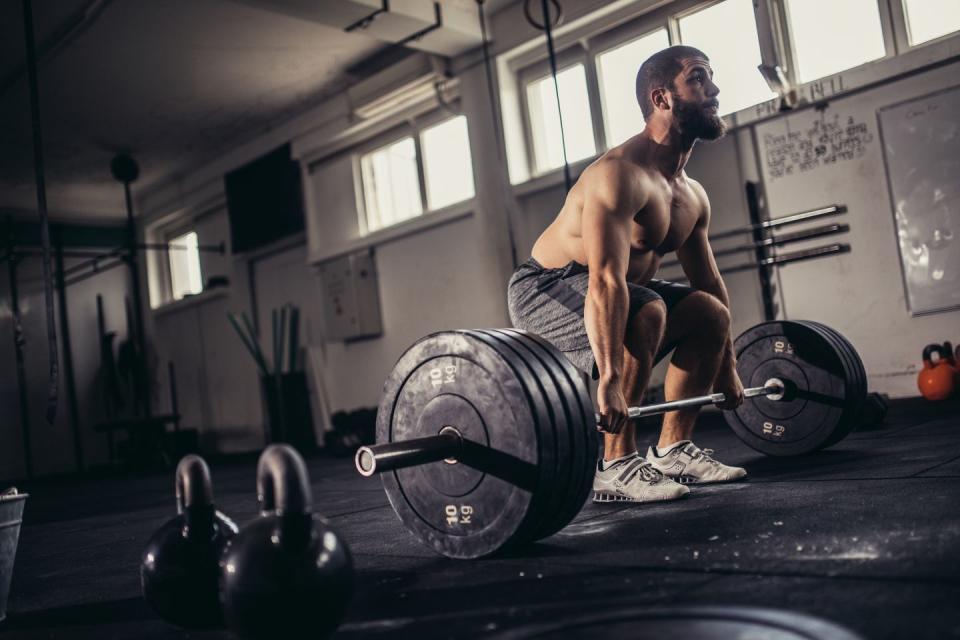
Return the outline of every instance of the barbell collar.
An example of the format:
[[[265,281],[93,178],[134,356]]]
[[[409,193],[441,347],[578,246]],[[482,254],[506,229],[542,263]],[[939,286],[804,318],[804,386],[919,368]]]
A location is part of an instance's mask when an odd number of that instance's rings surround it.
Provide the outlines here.
[[[369,477],[376,473],[419,465],[442,460],[455,461],[463,448],[463,439],[455,429],[446,426],[438,435],[358,448],[355,458],[356,468],[361,475]]]

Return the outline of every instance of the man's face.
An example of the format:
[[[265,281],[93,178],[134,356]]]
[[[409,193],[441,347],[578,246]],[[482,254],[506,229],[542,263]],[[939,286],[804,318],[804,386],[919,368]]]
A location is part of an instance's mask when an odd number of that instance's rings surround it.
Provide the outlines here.
[[[720,89],[712,82],[713,72],[707,59],[695,57],[683,60],[683,68],[674,80],[673,95],[673,123],[684,136],[697,139],[714,140],[724,136],[726,126],[718,114],[719,102],[717,98]]]

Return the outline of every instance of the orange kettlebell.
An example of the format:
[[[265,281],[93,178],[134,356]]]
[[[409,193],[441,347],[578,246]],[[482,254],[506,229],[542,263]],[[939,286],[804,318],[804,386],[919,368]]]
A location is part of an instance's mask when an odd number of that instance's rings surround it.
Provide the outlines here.
[[[952,395],[956,384],[956,370],[950,364],[944,352],[944,346],[937,344],[930,344],[923,349],[923,367],[918,376],[917,384],[921,393],[926,400],[937,401],[947,399]],[[936,359],[933,358],[933,353],[937,355]]]

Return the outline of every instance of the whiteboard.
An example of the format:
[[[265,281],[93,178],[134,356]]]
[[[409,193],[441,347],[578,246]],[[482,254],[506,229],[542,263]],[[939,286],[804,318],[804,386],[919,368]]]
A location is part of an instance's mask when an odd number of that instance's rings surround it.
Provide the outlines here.
[[[878,111],[883,149],[908,307],[913,315],[960,308],[960,205],[960,85],[882,108]]]

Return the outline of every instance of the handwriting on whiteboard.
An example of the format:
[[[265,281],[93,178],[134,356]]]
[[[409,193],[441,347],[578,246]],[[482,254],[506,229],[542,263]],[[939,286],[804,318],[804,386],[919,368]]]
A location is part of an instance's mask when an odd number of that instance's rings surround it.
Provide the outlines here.
[[[861,158],[875,138],[865,122],[858,122],[850,115],[843,121],[838,113],[831,117],[821,113],[808,127],[797,131],[787,131],[783,133],[766,133],[763,138],[765,162],[768,176],[773,180],[804,173],[815,169]]]

